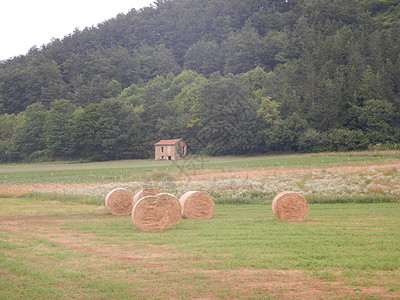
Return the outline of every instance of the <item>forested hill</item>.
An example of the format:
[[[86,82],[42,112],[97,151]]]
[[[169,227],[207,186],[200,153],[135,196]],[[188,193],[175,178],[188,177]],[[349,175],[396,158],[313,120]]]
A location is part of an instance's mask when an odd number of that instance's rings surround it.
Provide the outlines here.
[[[185,138],[193,153],[205,152],[213,155],[262,153],[281,151],[312,151],[365,149],[378,144],[389,144],[395,147],[400,140],[400,0],[158,0],[150,7],[120,15],[94,27],[76,31],[39,48],[34,47],[25,55],[0,62],[0,162],[72,158],[93,159],[115,159],[149,157],[152,152],[152,143],[164,138]]]

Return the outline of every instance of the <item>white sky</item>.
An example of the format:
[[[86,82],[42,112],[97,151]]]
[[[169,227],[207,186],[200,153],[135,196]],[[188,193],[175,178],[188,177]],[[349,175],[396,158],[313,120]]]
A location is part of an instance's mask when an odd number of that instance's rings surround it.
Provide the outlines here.
[[[22,54],[26,54],[31,47],[35,46],[40,47],[44,44],[48,44],[52,38],[62,38],[71,33],[76,28],[82,29],[96,25],[104,21],[115,17],[120,13],[126,13],[133,8],[138,9],[149,6],[156,0],[57,0],[3,0],[0,6],[0,60],[4,60]]]

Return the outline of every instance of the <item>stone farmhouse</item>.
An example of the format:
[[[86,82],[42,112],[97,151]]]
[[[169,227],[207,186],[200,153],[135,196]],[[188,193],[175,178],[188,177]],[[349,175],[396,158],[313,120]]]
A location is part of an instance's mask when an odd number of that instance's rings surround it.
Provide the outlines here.
[[[174,139],[170,140],[161,140],[158,142],[154,144],[155,148],[155,160],[177,160],[182,158],[187,155],[187,146],[185,142],[181,139]]]

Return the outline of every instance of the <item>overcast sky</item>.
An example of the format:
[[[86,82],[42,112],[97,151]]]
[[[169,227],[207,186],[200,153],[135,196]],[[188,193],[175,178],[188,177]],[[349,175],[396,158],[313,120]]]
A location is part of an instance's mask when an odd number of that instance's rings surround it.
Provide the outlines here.
[[[116,16],[120,13],[127,13],[130,9],[134,8],[138,9],[149,6],[156,0],[57,0],[4,0],[0,6],[0,60],[4,60],[22,54],[26,54],[31,47],[35,45],[39,47],[50,42],[52,38],[62,38],[72,32],[76,28],[83,29],[100,23]]]

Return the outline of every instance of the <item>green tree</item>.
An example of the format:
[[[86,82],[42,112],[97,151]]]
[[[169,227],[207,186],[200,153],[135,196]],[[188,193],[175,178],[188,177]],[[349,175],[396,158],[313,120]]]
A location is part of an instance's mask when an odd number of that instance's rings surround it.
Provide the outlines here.
[[[289,84],[285,82],[280,89],[274,96],[275,101],[279,104],[279,110],[281,119],[286,119],[294,113],[299,114],[303,113],[301,98],[297,93],[295,88],[289,86]]]
[[[97,159],[101,159],[102,155],[103,148],[97,134],[100,129],[97,121],[101,118],[100,104],[96,103],[93,103],[84,108],[80,107],[75,111],[74,115],[72,141],[76,144],[76,150],[80,157],[83,158],[96,160]]]
[[[325,134],[312,128],[308,128],[300,134],[300,135],[297,142],[298,146],[298,149],[303,152],[321,152],[326,150],[327,148],[326,142],[327,138]]]
[[[358,123],[360,128],[364,131],[366,136],[373,145],[380,143],[388,142],[392,141],[393,137],[393,129],[392,125],[394,120],[393,119],[393,105],[385,100],[369,99],[371,100],[366,101],[364,106],[357,108],[358,116]]]
[[[17,121],[17,116],[14,114],[2,114],[4,115],[0,115],[0,140],[11,140],[16,130],[18,119]]]
[[[63,80],[60,68],[54,60],[49,60],[44,57],[37,48],[32,48],[26,56],[0,64],[0,98],[2,102],[0,106],[2,110],[7,113],[18,113],[24,111],[27,106],[39,101],[47,107],[52,100],[65,96],[67,92],[67,86]]]
[[[340,112],[342,105],[341,88],[341,80],[337,81],[332,74],[336,74],[335,66],[334,66],[331,61],[325,64],[317,77],[315,89],[315,96],[308,114],[309,116],[310,122],[315,129],[322,131],[327,131],[338,126]]]
[[[298,146],[299,139],[307,127],[307,122],[303,119],[296,113],[293,113],[290,117],[284,120],[280,120],[268,133],[266,137],[266,146],[268,150],[275,151],[283,151],[287,152],[294,151],[298,150]]]
[[[139,86],[134,83],[128,87],[122,90],[122,92],[118,95],[117,99],[121,100],[134,106],[134,107],[138,107],[142,105],[143,103],[143,98],[144,88]]]
[[[117,159],[145,158],[147,154],[145,151],[146,147],[143,143],[145,134],[142,121],[132,105],[126,103],[120,100],[113,99],[109,99],[102,102],[99,107],[100,113],[100,118],[98,119],[97,126],[98,130],[96,134],[96,140],[98,140],[102,148],[102,159],[112,160]]]
[[[16,129],[16,131],[13,137],[13,154],[14,158],[19,159],[28,160],[36,158],[41,159],[45,159],[47,155],[46,156],[45,150],[47,149],[45,132],[46,127],[47,113],[43,104],[37,102],[28,106],[21,116],[20,121]]]
[[[114,98],[118,96],[122,91],[122,87],[120,83],[117,80],[113,79],[108,84],[108,95],[110,98]]]
[[[166,99],[166,89],[170,86],[171,82],[170,78],[158,76],[147,84],[144,89],[143,98],[143,110],[140,115],[141,118],[146,125],[147,131],[147,137],[148,139],[145,143],[149,145],[159,139],[172,138],[172,136],[166,135],[165,128],[168,128],[165,123],[166,119],[173,120],[172,116],[175,116],[170,104]]]
[[[78,106],[86,106],[92,103],[100,103],[104,99],[109,98],[109,83],[108,79],[100,74],[94,76],[89,82],[85,83],[85,79],[84,79],[83,75],[79,75],[74,84],[78,87],[75,90],[73,103]]]
[[[217,74],[213,74],[200,90],[200,96],[197,103],[193,105],[190,127],[192,136],[196,142],[198,148],[202,149],[213,155],[236,154],[246,154],[260,151],[262,144],[260,119],[257,115],[257,105],[244,79],[239,76],[230,75],[223,77]]]
[[[223,72],[224,64],[225,59],[223,51],[219,45],[215,42],[211,41],[207,41],[201,40],[189,47],[185,55],[184,67],[191,70],[195,71],[206,76],[208,76],[215,72]]]
[[[256,67],[256,68],[249,71],[243,74],[242,76],[253,92],[255,92],[259,90],[266,90],[267,88],[268,77],[272,74],[271,73],[267,73],[260,67]]]
[[[198,94],[198,90],[201,85],[207,81],[205,77],[193,71],[185,70],[177,76],[173,78],[169,87],[165,89],[165,100],[170,103],[172,108],[176,114],[180,115],[183,114],[188,113],[192,104],[190,100]]]
[[[111,74],[109,74],[109,77],[115,79],[120,83],[122,88],[128,87],[133,82],[137,83],[139,80],[139,67],[133,53],[128,49],[124,47],[120,46],[112,46],[111,48],[107,49],[105,54],[110,62],[110,66]]]
[[[356,129],[338,128],[330,131],[326,139],[328,145],[330,150],[335,151],[346,151],[363,150],[367,149],[369,145],[369,141],[365,134],[360,129]]]
[[[263,64],[264,44],[264,40],[260,37],[255,29],[250,26],[245,26],[240,32],[231,34],[224,44],[226,51],[226,59],[225,72],[236,74],[247,72]]]
[[[275,125],[280,119],[279,105],[276,101],[272,100],[271,101],[271,97],[263,97],[260,104],[258,111],[257,109],[257,114],[262,118],[267,127],[271,127]]]
[[[171,50],[167,49],[164,45],[160,45],[153,47],[146,45],[141,45],[135,53],[136,63],[138,66],[139,73],[138,75],[141,80],[147,81],[157,76],[164,76],[170,73],[178,74],[181,70],[175,59],[175,58]]]
[[[75,149],[75,145],[73,141],[73,123],[74,113],[76,109],[75,105],[68,100],[57,100],[53,101],[50,105],[50,110],[47,116],[47,125],[46,136],[47,148],[51,157],[56,158],[66,158],[70,156],[74,153]]]
[[[12,143],[12,139],[16,130],[18,122],[17,116],[14,114],[3,114],[5,115],[0,115],[0,162],[7,162],[11,160]]]
[[[26,85],[25,90],[27,91],[25,95],[28,104],[30,104],[34,101],[39,101],[47,107],[55,99],[59,99],[66,96],[67,86],[63,80],[60,68],[54,60],[49,61],[42,55],[37,54],[33,56],[30,60],[26,71],[27,75],[25,85]]]

